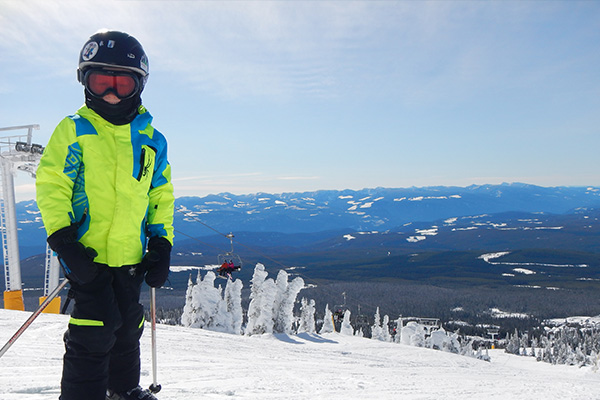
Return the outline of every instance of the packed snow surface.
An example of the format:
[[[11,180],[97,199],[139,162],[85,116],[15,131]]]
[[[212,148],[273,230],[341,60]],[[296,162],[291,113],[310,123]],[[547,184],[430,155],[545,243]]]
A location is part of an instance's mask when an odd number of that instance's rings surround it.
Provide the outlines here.
[[[178,326],[157,325],[158,356],[158,381],[164,389],[157,396],[162,400],[238,399],[531,399],[587,399],[600,398],[600,372],[595,372],[589,367],[580,368],[536,362],[534,358],[509,355],[500,350],[490,350],[491,363],[442,351],[337,334],[288,336],[284,335],[238,336]],[[58,399],[63,349],[62,338],[69,316],[42,314],[0,360],[0,400],[54,400]],[[0,310],[0,341],[3,345],[29,316],[28,312]],[[152,382],[150,336],[150,328],[148,324],[142,340],[142,385],[148,387]]]

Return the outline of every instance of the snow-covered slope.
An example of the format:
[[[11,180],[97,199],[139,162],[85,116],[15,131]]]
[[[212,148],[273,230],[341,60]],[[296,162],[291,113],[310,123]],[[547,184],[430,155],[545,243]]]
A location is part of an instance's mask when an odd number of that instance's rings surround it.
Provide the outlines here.
[[[238,399],[533,399],[600,399],[600,374],[587,367],[582,368],[538,363],[532,358],[507,355],[500,350],[491,351],[491,363],[439,351],[335,334],[304,336],[236,336],[189,328],[159,325],[157,329],[158,343],[158,382],[164,386],[158,397],[163,400]],[[62,335],[68,320],[67,316],[42,314],[7,353],[0,360],[0,400],[56,400],[58,396],[63,349]],[[4,344],[27,318],[30,313],[0,309],[0,343]],[[147,386],[151,383],[150,333],[148,325],[142,341],[143,360],[142,385]]]

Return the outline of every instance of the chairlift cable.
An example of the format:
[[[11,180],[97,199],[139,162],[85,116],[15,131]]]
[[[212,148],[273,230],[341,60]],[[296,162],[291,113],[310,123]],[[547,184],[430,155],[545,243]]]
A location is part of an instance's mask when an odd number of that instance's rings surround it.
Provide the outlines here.
[[[267,255],[248,246],[241,243],[236,239],[236,244],[249,250],[277,264],[285,269],[291,268],[286,265],[272,258]],[[216,229],[207,224],[196,217],[187,215],[187,217],[192,219],[197,222],[212,230],[218,234],[230,240],[233,247],[234,236],[231,234],[224,234],[220,232]],[[196,238],[183,234],[189,238],[195,239]],[[178,210],[178,211],[183,213],[183,211]],[[202,243],[199,239],[198,241]],[[177,231],[178,233],[182,232]],[[209,245],[211,247],[216,248]]]
[[[188,238],[196,241],[203,244],[204,245],[212,248],[218,251],[220,251],[222,250],[212,245],[202,241],[195,237],[189,235],[185,233],[175,229],[175,232],[182,235],[187,237]]]
[[[236,239],[236,244],[249,250],[259,255],[280,266],[284,269],[290,269],[290,267],[284,264],[261,252],[241,243]],[[224,234],[202,221],[198,217],[186,215],[186,217],[190,218],[199,223],[210,229],[220,235],[231,240],[233,246],[233,234]],[[370,304],[365,304],[363,299],[355,298],[352,296],[347,295],[348,298],[354,299],[357,303],[371,308],[375,311],[379,306],[374,305]],[[311,283],[317,285],[317,282],[311,278],[306,277],[306,276],[299,272],[293,272],[298,276],[302,277],[306,282]],[[176,230],[176,232],[206,245],[214,249],[221,250],[213,246],[203,242],[195,238]],[[177,211],[182,213],[185,215],[184,211],[178,210]]]
[[[177,211],[185,215],[186,217],[191,218],[197,222],[212,230],[218,234],[227,238],[228,238],[228,235],[220,232],[216,229],[210,226],[202,221],[198,218],[194,216],[187,215],[182,211],[178,209]]]
[[[249,250],[267,259],[280,266],[284,269],[289,269],[290,267],[284,264],[261,252],[241,243],[237,240],[235,240],[236,244]],[[220,232],[216,229],[205,223],[198,218],[194,216],[191,217],[195,221],[196,221],[220,235],[231,240],[233,243],[233,236],[230,234],[224,234]],[[352,296],[346,296],[357,301],[357,304],[361,303],[366,306],[376,310],[379,306],[364,303],[364,300],[356,298]],[[307,282],[312,283],[316,285],[318,283],[311,278],[309,278],[303,274],[298,272],[293,273],[303,278]],[[219,250],[215,247],[207,244],[199,240],[188,235],[184,234],[186,236],[192,239],[196,240],[213,248]],[[182,232],[176,231],[180,234]],[[178,211],[183,213],[182,211],[178,210]]]

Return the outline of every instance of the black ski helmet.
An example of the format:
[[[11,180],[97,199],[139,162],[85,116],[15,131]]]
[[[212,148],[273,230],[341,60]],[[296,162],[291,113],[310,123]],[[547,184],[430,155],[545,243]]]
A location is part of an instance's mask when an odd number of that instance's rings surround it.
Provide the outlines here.
[[[140,92],[148,79],[149,69],[148,59],[142,46],[137,39],[126,33],[118,31],[101,30],[91,36],[84,45],[79,56],[78,77],[78,81],[84,84],[84,76],[87,69],[92,68],[117,67],[133,71],[140,76],[141,85]]]

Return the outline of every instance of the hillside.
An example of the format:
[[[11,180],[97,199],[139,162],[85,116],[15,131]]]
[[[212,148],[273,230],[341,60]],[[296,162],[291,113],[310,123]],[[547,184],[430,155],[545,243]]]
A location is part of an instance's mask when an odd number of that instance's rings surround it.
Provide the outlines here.
[[[438,221],[406,224],[398,230],[359,232],[352,231],[324,232],[312,235],[243,232],[236,235],[237,251],[250,266],[273,257],[283,267],[293,268],[293,272],[316,280],[372,281],[385,279],[439,283],[470,285],[474,283],[500,285],[542,285],[569,288],[583,287],[600,277],[600,210],[580,209],[568,214],[556,215],[544,213],[504,213],[452,218]],[[222,237],[215,236],[205,238],[182,240],[178,246],[172,262],[176,265],[195,265],[214,264]],[[503,251],[502,258],[493,263],[486,261],[481,255]]]
[[[159,395],[160,400],[236,399],[309,399],[322,398],[343,400],[372,398],[383,399],[484,399],[495,398],[529,400],[540,399],[592,398],[597,390],[598,374],[589,367],[580,368],[536,362],[534,358],[508,355],[501,350],[490,351],[491,363],[446,352],[337,334],[288,336],[238,336],[182,327],[157,325],[158,382],[163,388]],[[42,314],[0,361],[4,371],[0,376],[0,397],[4,400],[53,400],[58,397],[62,355],[63,351],[62,336],[68,316]],[[0,323],[3,327],[2,342],[8,339],[27,317],[27,313],[0,309]],[[152,381],[149,325],[142,339],[142,385],[147,387]]]

